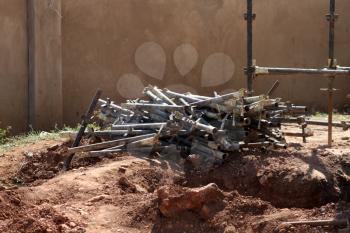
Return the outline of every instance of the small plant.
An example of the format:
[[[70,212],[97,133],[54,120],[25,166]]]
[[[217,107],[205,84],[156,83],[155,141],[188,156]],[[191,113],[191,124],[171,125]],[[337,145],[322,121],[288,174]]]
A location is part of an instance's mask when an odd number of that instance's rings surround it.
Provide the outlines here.
[[[5,144],[8,140],[9,134],[11,127],[8,127],[5,129],[0,128],[0,144]]]
[[[338,113],[334,112],[336,113],[333,113],[333,120],[336,121],[348,121],[350,120],[350,116],[348,115],[346,115]],[[311,118],[315,120],[327,120],[328,116],[328,113],[322,112],[316,112],[315,114],[311,115]]]

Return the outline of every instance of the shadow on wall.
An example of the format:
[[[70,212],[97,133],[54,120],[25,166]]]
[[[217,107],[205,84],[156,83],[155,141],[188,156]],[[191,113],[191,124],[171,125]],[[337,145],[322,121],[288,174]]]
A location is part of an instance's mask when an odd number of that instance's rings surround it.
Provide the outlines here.
[[[178,83],[165,87],[175,91],[197,93],[202,88],[219,86],[225,84],[233,78],[235,73],[235,64],[229,55],[222,53],[213,53],[207,57],[202,66],[200,82],[200,86],[195,88],[181,83]],[[165,52],[161,45],[154,42],[145,42],[137,48],[134,57],[135,63],[138,69],[155,80],[162,81],[165,76],[167,60]],[[198,51],[191,44],[185,43],[178,46],[173,53],[173,61],[176,69],[183,79],[186,80],[190,76],[186,76],[198,65],[199,58]],[[132,73],[125,73],[117,80],[117,88],[118,94],[127,99],[142,97],[143,96],[142,92],[145,86],[141,78]],[[232,89],[222,90],[222,93],[226,93],[232,91]]]

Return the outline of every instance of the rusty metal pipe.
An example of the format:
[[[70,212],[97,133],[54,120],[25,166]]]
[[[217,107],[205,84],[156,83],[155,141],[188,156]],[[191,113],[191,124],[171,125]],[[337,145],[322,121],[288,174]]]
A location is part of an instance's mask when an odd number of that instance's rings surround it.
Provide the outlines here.
[[[280,83],[279,80],[276,80],[272,87],[271,87],[267,93],[267,96],[271,96],[276,89],[278,88]]]

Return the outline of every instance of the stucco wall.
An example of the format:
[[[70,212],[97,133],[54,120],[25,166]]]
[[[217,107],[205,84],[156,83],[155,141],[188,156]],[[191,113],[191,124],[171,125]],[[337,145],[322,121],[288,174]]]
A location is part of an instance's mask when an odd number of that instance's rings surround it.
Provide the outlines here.
[[[288,1],[268,0],[270,1],[257,0],[255,6],[257,17],[255,24],[255,44],[257,64],[270,66],[309,67],[322,67],[327,65],[328,55],[328,23],[324,16],[328,14],[329,0],[306,0]],[[311,77],[301,76],[281,78],[278,79],[282,82],[276,93],[276,95],[304,104],[311,106],[315,105],[326,110],[327,102],[327,96],[325,92],[320,92],[319,89],[327,87],[328,79],[324,77],[317,76]],[[347,12],[350,8],[350,1],[344,0],[336,0],[336,11],[340,16],[336,24],[335,55],[339,65],[350,65],[350,16]],[[338,77],[335,82],[335,87],[341,90],[335,93],[335,102],[337,106],[341,106],[350,100],[346,99],[346,94],[350,92],[350,77]],[[274,79],[262,78],[257,78],[255,84],[257,92],[266,90],[267,86],[272,85]]]
[[[0,0],[0,74],[0,127],[4,128],[8,126],[12,126],[14,132],[20,132],[27,129],[27,101],[28,79],[27,81],[28,73],[27,65],[28,61],[26,23],[26,0]]]
[[[122,100],[149,83],[163,87],[171,86],[177,89],[194,90],[207,95],[215,90],[221,91],[245,87],[245,78],[242,71],[245,64],[246,52],[244,11],[246,1],[238,0],[127,0],[62,0],[63,16],[63,72],[64,122],[75,122],[81,114],[98,86],[102,88],[105,94],[117,100]],[[257,19],[254,23],[254,57],[259,65],[282,66],[300,66],[321,67],[327,64],[327,44],[328,30],[325,15],[328,10],[328,0],[255,0],[253,9],[257,14]],[[298,103],[321,107],[325,107],[326,96],[318,90],[327,86],[327,79],[322,77],[309,78],[300,76],[291,78],[284,76],[276,95],[292,100]],[[347,14],[350,4],[349,0],[337,0],[337,11],[341,15],[336,26],[336,54],[339,64],[350,64],[350,14]],[[335,85],[343,90],[336,94],[336,104],[341,106],[346,100],[344,94],[350,92],[350,78],[337,78]],[[254,86],[256,93],[266,92],[276,78],[261,77],[256,79]],[[192,66],[186,68],[186,62]],[[231,58],[227,60],[226,54]]]
[[[62,58],[61,41],[62,37],[61,32],[61,0],[28,0],[28,26],[29,62],[29,122],[34,129],[49,130],[62,125],[62,104],[63,100],[62,95]]]
[[[53,128],[55,123],[60,123],[63,109],[63,123],[73,124],[79,120],[97,87],[104,89],[104,95],[120,101],[137,96],[145,85],[152,84],[181,91],[191,91],[203,94],[211,94],[215,91],[224,92],[245,87],[246,82],[243,72],[246,56],[246,40],[244,15],[246,6],[244,0],[64,0],[0,0],[0,106],[0,127],[13,126],[13,133],[25,131],[29,124],[34,122],[39,128]],[[254,10],[257,14],[257,19],[254,23],[254,57],[260,66],[297,66],[321,67],[327,65],[327,45],[328,29],[325,15],[328,10],[328,0],[254,0]],[[323,77],[298,77],[280,77],[281,85],[275,94],[299,104],[326,108],[326,95],[321,93],[319,89],[327,86],[327,79]],[[340,65],[350,65],[350,13],[350,0],[337,0],[337,13],[341,14],[336,26],[336,56]],[[346,102],[345,96],[350,92],[350,79],[346,77],[336,78],[335,87],[341,89],[335,96],[336,105],[340,106]],[[254,87],[257,94],[267,91],[276,78],[262,77],[255,80]],[[30,102],[32,112],[28,112]],[[62,61],[61,56],[61,38],[62,40]]]

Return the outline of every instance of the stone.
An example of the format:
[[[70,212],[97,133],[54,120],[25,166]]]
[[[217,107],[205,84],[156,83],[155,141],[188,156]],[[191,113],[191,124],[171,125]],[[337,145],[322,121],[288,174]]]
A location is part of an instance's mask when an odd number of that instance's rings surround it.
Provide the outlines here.
[[[98,195],[100,196],[96,196],[88,200],[90,201],[87,201],[91,203],[95,202],[97,202],[107,199],[107,200],[109,199],[110,201],[111,197],[108,195]]]
[[[159,201],[159,208],[162,214],[167,217],[173,217],[186,210],[194,210],[198,212],[204,219],[211,215],[211,211],[206,204],[216,202],[221,202],[224,198],[224,193],[220,190],[216,184],[212,183],[203,187],[197,188],[184,188],[180,187],[177,189],[173,187],[165,186],[157,190],[158,197]]]
[[[119,173],[125,173],[126,172],[126,168],[122,167],[121,166],[118,170]]]
[[[233,226],[227,226],[224,231],[224,233],[238,233],[237,229]]]
[[[124,176],[119,179],[118,183],[120,187],[123,191],[133,193],[137,192],[137,187],[133,184]]]
[[[78,225],[74,222],[69,222],[69,226],[72,228],[74,228]]]

